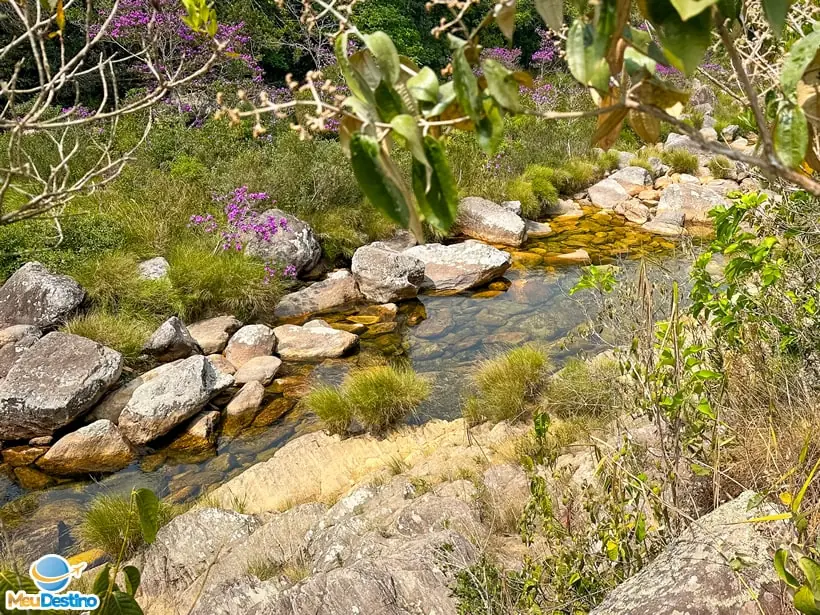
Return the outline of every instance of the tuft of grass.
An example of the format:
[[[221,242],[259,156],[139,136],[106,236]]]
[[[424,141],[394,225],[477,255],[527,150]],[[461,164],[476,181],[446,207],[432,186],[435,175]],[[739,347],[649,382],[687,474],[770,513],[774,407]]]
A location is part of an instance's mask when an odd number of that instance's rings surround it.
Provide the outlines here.
[[[613,150],[607,150],[609,151],[602,152],[597,155],[594,161],[599,170],[603,172],[608,172],[616,170],[618,167],[620,162],[620,158],[617,151]]]
[[[312,390],[304,399],[305,405],[320,418],[330,434],[343,434],[347,432],[352,418],[352,408],[340,390],[335,387],[324,385]]]
[[[683,173],[692,174],[696,172],[698,168],[698,160],[697,155],[681,148],[671,148],[663,151],[661,155],[662,162],[670,167],[671,171],[675,173]]]
[[[712,176],[717,179],[726,179],[734,167],[733,163],[726,157],[721,155],[719,155],[709,160],[708,167]]]
[[[145,343],[160,322],[125,312],[110,312],[104,309],[98,309],[72,318],[63,327],[63,331],[91,339],[120,352],[127,361],[133,361],[138,358]]]
[[[542,214],[542,206],[533,189],[532,183],[521,177],[517,177],[510,181],[506,187],[506,196],[508,200],[516,200],[521,202],[522,216],[529,219],[536,219]]]
[[[429,380],[416,374],[412,369],[395,368],[391,366],[376,366],[355,373],[349,376],[343,386],[344,395],[347,401],[351,405],[354,417],[365,429],[375,432],[381,432],[403,420],[421,404],[429,395],[431,390]]]
[[[558,197],[558,191],[553,181],[555,178],[555,172],[553,168],[537,165],[532,165],[526,168],[524,175],[524,179],[530,183],[533,193],[543,208],[557,203]]]
[[[570,195],[588,187],[600,178],[600,174],[594,163],[588,160],[576,157],[568,159],[561,168],[562,173],[561,177],[561,181],[555,183],[557,189],[563,194]]]
[[[530,404],[544,386],[549,362],[544,352],[530,344],[511,350],[497,357],[483,361],[478,366],[471,379],[477,393],[466,400],[463,410],[464,417],[471,425],[485,421],[520,420],[526,415]]]
[[[85,549],[99,548],[115,559],[123,552],[126,559],[134,555],[144,544],[137,509],[132,503],[130,495],[116,496],[107,494],[98,496],[92,500],[84,514],[82,522],[76,529],[76,537]],[[159,515],[160,526],[167,524],[178,514],[176,508],[166,503],[160,502]]]
[[[582,415],[600,417],[612,414],[618,403],[618,379],[620,375],[620,368],[613,359],[585,361],[580,359],[571,359],[549,382],[545,388],[541,403],[544,410],[557,417],[566,418]]]
[[[304,399],[307,406],[319,416],[330,433],[347,433],[354,418],[364,429],[374,433],[380,433],[402,421],[430,395],[430,382],[408,368],[398,368],[387,365],[378,365],[348,374],[340,388],[324,386],[315,389]]]
[[[704,116],[703,112],[697,111],[691,111],[688,118],[687,122],[691,124],[696,130],[702,130],[704,123]]]

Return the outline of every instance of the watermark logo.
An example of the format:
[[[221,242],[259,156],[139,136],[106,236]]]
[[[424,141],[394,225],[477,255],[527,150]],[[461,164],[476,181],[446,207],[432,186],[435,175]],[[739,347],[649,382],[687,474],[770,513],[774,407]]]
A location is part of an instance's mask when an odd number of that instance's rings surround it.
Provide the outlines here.
[[[38,593],[29,593],[23,590],[17,591],[7,590],[5,596],[5,606],[7,610],[48,610],[55,609],[85,611],[97,609],[100,602],[98,596],[74,591],[63,593],[74,579],[80,579],[88,563],[84,562],[73,565],[67,560],[59,555],[51,554],[42,557],[33,563],[29,569],[30,578],[39,591]]]

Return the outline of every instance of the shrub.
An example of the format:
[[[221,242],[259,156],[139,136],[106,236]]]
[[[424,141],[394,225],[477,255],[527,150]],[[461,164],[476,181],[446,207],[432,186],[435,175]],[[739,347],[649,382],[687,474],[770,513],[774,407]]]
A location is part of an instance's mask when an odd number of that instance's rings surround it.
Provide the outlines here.
[[[525,415],[529,405],[535,398],[544,385],[548,366],[548,359],[544,352],[530,344],[511,350],[500,356],[480,362],[471,380],[477,393],[466,400],[463,413],[469,424],[476,424],[487,420],[498,422],[504,420],[521,420]]]
[[[692,174],[696,172],[698,168],[698,160],[697,155],[681,148],[671,148],[663,151],[661,155],[662,162],[670,167],[671,171],[677,173],[685,173]]]
[[[704,116],[703,112],[699,111],[691,111],[688,118],[688,122],[697,130],[702,130],[704,123]]]
[[[136,506],[131,506],[131,496],[100,495],[94,498],[85,512],[82,521],[75,531],[78,539],[85,549],[99,548],[115,559],[123,552],[125,560],[133,555],[144,543],[139,517]],[[173,519],[177,511],[173,506],[160,502],[159,513],[159,526],[165,525]]]
[[[599,174],[594,164],[590,161],[578,158],[570,158],[561,168],[560,180],[556,177],[555,185],[559,192],[563,194],[570,195],[588,187],[598,179]]]
[[[330,434],[343,434],[347,432],[352,418],[352,408],[339,389],[331,386],[320,386],[309,393],[304,399],[305,405],[320,418]]]
[[[62,329],[66,332],[91,339],[120,352],[127,361],[133,361],[139,356],[145,343],[159,323],[159,320],[154,321],[126,312],[119,312],[113,313],[103,309],[99,309],[88,313],[77,316],[68,321]]]
[[[542,407],[552,415],[564,418],[569,418],[579,415],[600,417],[610,414],[617,402],[617,380],[620,375],[619,365],[613,360],[598,360],[586,361],[572,358],[550,381],[545,388],[541,403]]]
[[[411,369],[380,365],[354,372],[348,375],[340,388],[322,386],[311,392],[306,399],[307,406],[318,415],[331,433],[343,433],[349,431],[351,420],[355,419],[364,429],[376,433],[382,432],[403,420],[421,404],[430,394],[430,384],[427,379],[419,376]]]
[[[620,159],[618,151],[611,149],[607,151],[601,152],[595,157],[594,162],[600,171],[609,172],[616,170],[620,163]]]
[[[712,176],[717,179],[726,179],[734,167],[734,164],[725,156],[720,155],[711,159],[708,164],[708,167]]]
[[[352,408],[353,415],[364,428],[370,431],[380,432],[404,419],[422,403],[430,394],[430,384],[428,380],[420,376],[410,369],[387,366],[376,366],[352,374],[343,385],[344,396]]]
[[[558,197],[558,190],[553,182],[555,178],[555,170],[551,168],[538,165],[528,166],[523,177],[531,184],[533,193],[539,201],[543,207],[557,203]]]
[[[532,184],[528,181],[521,177],[512,180],[507,184],[506,191],[506,197],[510,200],[516,200],[521,203],[522,217],[530,219],[536,219],[542,214],[542,207],[533,190]]]

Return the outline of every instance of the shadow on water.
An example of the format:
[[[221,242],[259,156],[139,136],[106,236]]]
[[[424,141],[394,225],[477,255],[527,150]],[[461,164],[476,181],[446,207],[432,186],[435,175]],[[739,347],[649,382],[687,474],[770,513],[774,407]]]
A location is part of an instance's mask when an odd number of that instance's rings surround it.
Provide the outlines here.
[[[581,276],[583,262],[560,261],[556,256],[579,249],[585,249],[593,263],[617,263],[626,276],[635,271],[641,257],[659,263],[668,277],[685,279],[690,259],[679,253],[674,242],[647,233],[615,216],[589,210],[583,218],[554,219],[550,222],[555,233],[544,239],[532,240],[518,250],[504,248],[511,252],[514,264],[504,277],[482,288],[451,295],[425,295],[401,305],[395,321],[381,322],[354,309],[322,317],[332,324],[364,325],[359,351],[351,357],[314,364],[284,364],[281,378],[269,388],[263,408],[251,425],[233,434],[223,433],[215,448],[203,451],[176,451],[171,442],[122,471],[90,482],[67,482],[43,491],[27,491],[0,474],[0,519],[12,532],[28,534],[58,525],[61,530],[60,549],[68,551],[74,548],[68,529],[78,523],[84,505],[98,493],[127,494],[134,486],[147,487],[174,502],[189,502],[256,463],[269,459],[280,446],[297,436],[320,428],[315,416],[303,409],[297,400],[316,383],[339,384],[350,369],[391,361],[408,364],[434,381],[434,392],[410,422],[419,423],[434,418],[452,419],[460,416],[460,403],[474,362],[520,344],[531,342],[547,346],[555,366],[582,352],[594,352],[601,347],[574,333],[594,315],[595,305],[582,293],[570,297],[569,292]]]

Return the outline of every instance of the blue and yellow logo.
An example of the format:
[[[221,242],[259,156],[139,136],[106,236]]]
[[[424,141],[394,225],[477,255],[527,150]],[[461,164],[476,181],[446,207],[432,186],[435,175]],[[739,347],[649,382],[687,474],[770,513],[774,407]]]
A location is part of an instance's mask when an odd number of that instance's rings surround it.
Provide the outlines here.
[[[96,609],[99,605],[99,597],[93,594],[84,594],[80,592],[72,592],[64,593],[73,579],[80,579],[87,565],[86,561],[73,565],[63,557],[55,554],[50,554],[44,556],[32,563],[29,569],[30,577],[34,584],[40,591],[36,594],[30,594],[22,590],[15,592],[11,590],[6,591],[5,604],[7,610],[48,610],[55,609],[78,610],[86,611]]]

